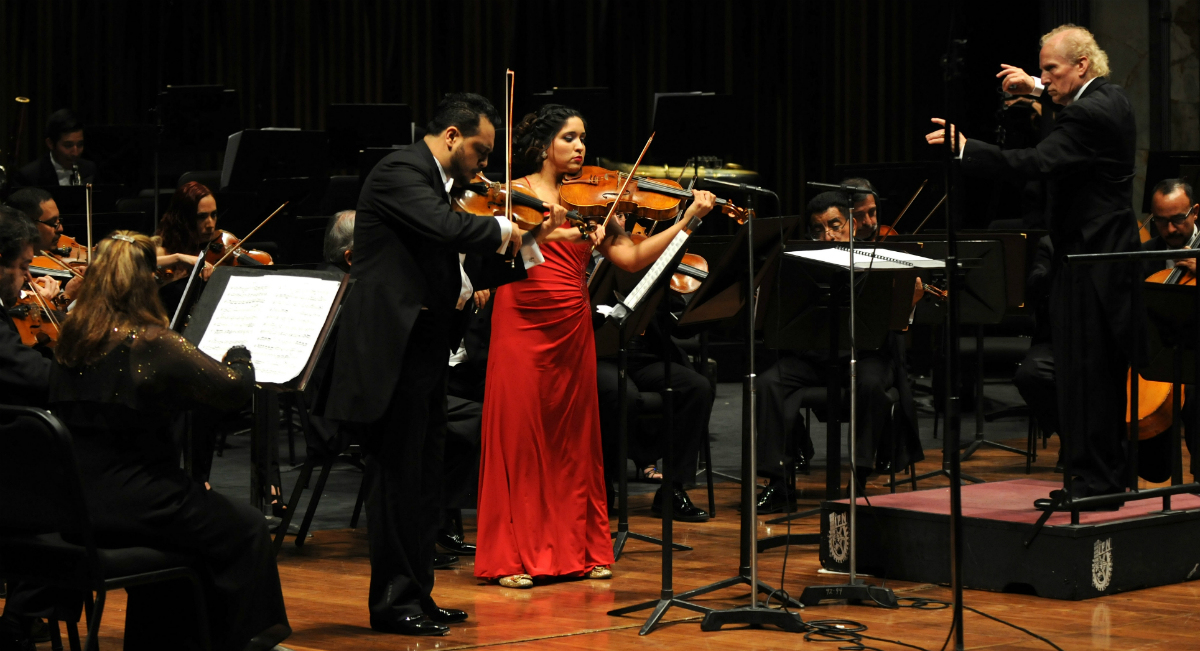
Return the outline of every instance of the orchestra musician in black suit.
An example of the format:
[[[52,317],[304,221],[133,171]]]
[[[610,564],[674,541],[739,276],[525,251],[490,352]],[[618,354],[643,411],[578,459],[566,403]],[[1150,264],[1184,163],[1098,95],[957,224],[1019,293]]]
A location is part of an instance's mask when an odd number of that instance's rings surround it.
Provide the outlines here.
[[[40,240],[38,230],[21,212],[0,203],[0,322],[0,382],[0,390],[5,404],[36,407],[45,407],[51,360],[23,344],[16,325],[6,311],[19,299],[22,286],[28,279],[28,269]],[[0,618],[0,651],[34,649],[29,633],[37,617],[50,617],[54,611],[56,592],[21,582],[9,581],[3,614]]]
[[[466,620],[466,611],[439,608],[432,597],[435,542],[440,516],[448,354],[462,339],[454,314],[471,300],[476,282],[491,287],[523,278],[525,264],[535,264],[540,256],[533,241],[556,229],[565,219],[564,209],[547,207],[550,219],[532,233],[515,261],[501,254],[511,245],[520,248],[527,233],[502,217],[482,217],[452,210],[450,188],[463,185],[485,167],[494,147],[497,111],[487,99],[470,93],[450,94],[439,103],[423,139],[384,158],[366,178],[358,203],[354,231],[353,291],[343,306],[328,392],[319,409],[325,417],[361,429],[366,465],[368,533],[372,571],[369,602],[372,629],[408,635],[445,635],[449,624]],[[485,255],[478,277],[468,278],[461,261],[465,253]]]
[[[1136,130],[1131,102],[1123,89],[1104,78],[1109,74],[1107,57],[1088,30],[1065,24],[1043,36],[1040,55],[1041,77],[1038,81],[1017,67],[1003,65],[998,75],[1008,93],[1040,95],[1040,101],[1061,106],[1050,132],[1033,148],[1007,150],[957,134],[957,149],[964,173],[992,177],[1046,180],[1050,234],[1055,253],[1050,300],[1054,356],[1062,382],[1058,382],[1062,432],[1073,474],[1079,478],[1071,484],[1076,497],[1109,494],[1124,491],[1126,459],[1124,429],[1125,381],[1131,351],[1127,349],[1134,321],[1131,314],[1131,289],[1128,269],[1120,265],[1084,265],[1066,272],[1060,260],[1071,254],[1130,252],[1139,249],[1131,198]],[[934,117],[933,121],[944,127],[925,136],[930,144],[945,143],[945,121]],[[1068,328],[1073,301],[1078,301],[1075,333]],[[1074,394],[1087,396],[1087,409],[1076,409]],[[1038,507],[1048,506],[1051,500],[1038,500]]]
[[[827,386],[830,371],[839,372],[842,386],[850,384],[849,350],[840,351],[837,360],[831,360],[829,350],[783,351],[778,361],[757,378],[758,474],[769,479],[769,484],[758,493],[758,508],[760,513],[778,513],[790,508],[792,487],[784,482],[787,466],[797,461],[795,451],[806,461],[813,459],[814,446],[801,418],[801,389]],[[904,358],[904,342],[899,333],[888,334],[885,345],[877,350],[861,350],[856,353],[857,380],[855,477],[860,494],[865,489],[868,477],[874,470],[905,466],[924,458],[920,443],[916,412]],[[810,236],[819,241],[844,242],[858,233],[845,196],[836,192],[824,192],[813,198],[806,206]],[[914,284],[913,309],[924,294],[924,286],[918,277]],[[893,419],[890,412],[893,406],[887,392],[895,388],[898,398]]]
[[[47,151],[35,161],[21,168],[15,176],[14,185],[19,187],[32,186],[58,186],[81,185],[94,182],[97,167],[93,162],[82,158],[84,147],[84,124],[68,109],[61,109],[51,114],[47,121],[45,132],[45,144]]]

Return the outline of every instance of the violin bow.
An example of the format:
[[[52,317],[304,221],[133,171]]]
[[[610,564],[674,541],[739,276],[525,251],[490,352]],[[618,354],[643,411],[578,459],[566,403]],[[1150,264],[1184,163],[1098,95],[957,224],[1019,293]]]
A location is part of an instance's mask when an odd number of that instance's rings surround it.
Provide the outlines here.
[[[943,196],[926,217],[918,226],[913,232],[914,235],[917,234],[933,214],[945,203],[947,196],[943,194]]]
[[[634,176],[655,136],[653,132],[648,139],[642,151],[622,184],[616,199],[611,207],[609,212],[601,226],[606,227],[619,205],[620,198],[623,197],[630,182],[634,180]]]
[[[92,199],[92,193],[93,187],[91,183],[85,185],[86,213],[87,241],[87,253],[86,260],[90,266],[93,244],[93,222]]]
[[[924,188],[928,184],[928,179],[925,179],[911,197],[899,215],[895,218],[890,226],[890,228],[894,231],[895,227],[911,206]],[[880,238],[881,240],[886,239],[886,235]]]
[[[43,311],[46,318],[56,329],[61,327],[60,325],[50,309],[42,298],[38,293],[32,282],[27,282],[26,284],[29,288],[33,296],[35,301]]]
[[[240,246],[246,242],[270,220],[284,208],[290,202],[286,201],[273,212],[235,245],[229,248],[217,261],[212,267],[218,266],[223,262]]]
[[[511,221],[515,221],[512,211],[512,159],[513,109],[513,96],[515,92],[515,71],[506,68],[505,95],[506,147],[505,192],[505,213]]]

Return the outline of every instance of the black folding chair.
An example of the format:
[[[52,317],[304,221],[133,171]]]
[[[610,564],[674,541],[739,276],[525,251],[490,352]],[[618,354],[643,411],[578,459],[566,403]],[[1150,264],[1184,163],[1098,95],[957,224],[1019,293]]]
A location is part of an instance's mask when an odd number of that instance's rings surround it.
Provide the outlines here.
[[[183,554],[145,547],[97,548],[70,435],[59,419],[42,409],[0,405],[0,505],[0,575],[39,586],[49,586],[79,592],[87,603],[87,636],[84,647],[89,651],[97,651],[100,625],[107,591],[182,579],[189,581],[193,588],[195,618],[202,648],[210,648],[206,608],[200,580],[193,568],[199,559]],[[72,651],[80,650],[77,626],[73,622],[67,627]],[[51,622],[57,639],[57,622]]]

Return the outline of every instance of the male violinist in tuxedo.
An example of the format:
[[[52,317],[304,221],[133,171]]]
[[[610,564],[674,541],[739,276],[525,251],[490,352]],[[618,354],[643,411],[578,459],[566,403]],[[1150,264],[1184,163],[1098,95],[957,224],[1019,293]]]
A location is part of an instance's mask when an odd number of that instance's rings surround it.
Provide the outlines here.
[[[47,121],[45,133],[45,144],[47,151],[35,161],[21,168],[14,179],[16,186],[58,186],[81,185],[93,182],[96,171],[95,163],[82,158],[84,147],[84,124],[68,109],[61,109],[51,114]]]
[[[955,147],[965,173],[982,176],[1046,181],[1050,234],[1055,255],[1051,276],[1050,315],[1059,394],[1062,435],[1075,480],[1071,483],[1075,498],[1123,492],[1125,483],[1125,379],[1129,368],[1131,328],[1136,326],[1131,311],[1131,288],[1128,270],[1121,265],[1087,265],[1065,271],[1060,262],[1066,255],[1137,251],[1139,246],[1131,201],[1136,129],[1131,103],[1123,88],[1108,81],[1108,58],[1088,30],[1068,23],[1042,36],[1040,56],[1041,77],[1038,81],[1019,68],[1001,64],[1002,89],[1013,94],[1036,95],[1061,107],[1049,133],[1033,148],[1007,150],[957,134]],[[945,121],[934,117],[933,121],[943,127],[926,135],[928,143],[945,144]],[[1035,507],[1045,508],[1066,495],[1056,490],[1049,499],[1035,501]],[[1077,302],[1075,333],[1068,328],[1071,308]],[[1087,396],[1087,408],[1077,411],[1074,396]],[[1071,350],[1088,351],[1072,359]]]
[[[431,596],[436,534],[440,520],[448,354],[458,344],[454,314],[470,301],[475,290],[461,262],[467,253],[486,256],[478,277],[491,287],[524,278],[524,268],[541,260],[535,243],[564,222],[565,209],[547,206],[549,219],[529,235],[502,216],[482,217],[452,210],[449,191],[455,184],[464,185],[486,166],[495,142],[497,111],[487,99],[467,92],[448,95],[439,103],[423,139],[384,158],[366,177],[355,214],[352,276],[356,286],[343,306],[327,397],[323,402],[323,416],[360,429],[365,443],[368,533],[372,571],[369,602],[372,629],[408,635],[445,635],[449,624],[466,620],[466,611],[439,608]],[[502,255],[511,246],[521,252],[516,260]],[[522,354],[518,351],[495,351],[499,354]]]

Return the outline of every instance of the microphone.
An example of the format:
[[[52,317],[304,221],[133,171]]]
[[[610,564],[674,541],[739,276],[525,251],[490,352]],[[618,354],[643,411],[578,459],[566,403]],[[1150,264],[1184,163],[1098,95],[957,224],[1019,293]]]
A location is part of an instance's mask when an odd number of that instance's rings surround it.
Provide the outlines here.
[[[810,187],[821,189],[828,191],[838,191],[846,193],[879,195],[876,191],[866,188],[855,186],[814,182],[805,183]]]
[[[775,196],[777,194],[770,190],[756,186],[742,183],[737,183],[726,181],[705,177],[701,177],[698,182],[712,185],[716,185],[724,187],[734,188],[746,192],[767,195]]]

